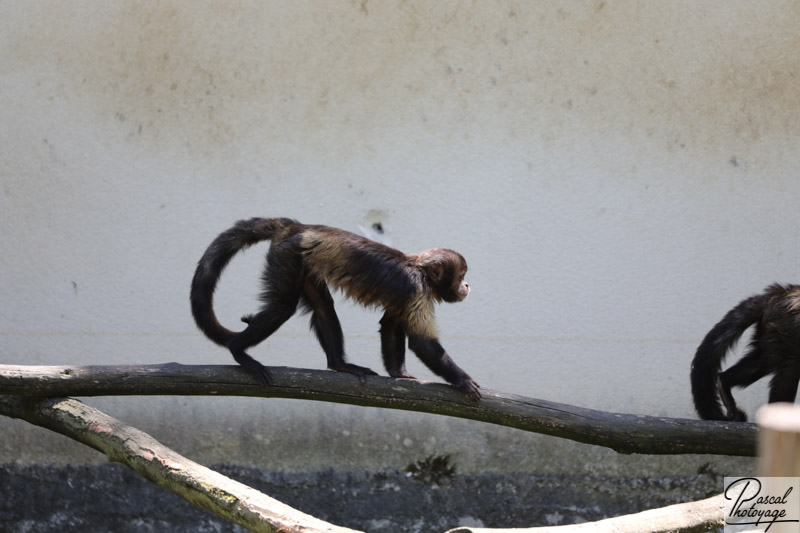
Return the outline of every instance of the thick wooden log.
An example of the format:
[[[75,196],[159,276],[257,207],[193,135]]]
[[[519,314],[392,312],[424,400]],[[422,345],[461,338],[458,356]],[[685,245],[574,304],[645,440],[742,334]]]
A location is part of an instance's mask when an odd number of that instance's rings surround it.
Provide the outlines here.
[[[0,394],[34,396],[163,395],[234,395],[304,399],[432,413],[481,421],[607,447],[621,453],[660,454],[708,454],[754,456],[756,451],[756,426],[750,423],[705,421],[606,412],[483,389],[483,400],[472,402],[448,384],[370,376],[363,385],[354,376],[329,371],[271,367],[275,385],[268,388],[261,387],[256,379],[238,366],[159,364],[158,365],[118,366],[26,366],[0,365]]]

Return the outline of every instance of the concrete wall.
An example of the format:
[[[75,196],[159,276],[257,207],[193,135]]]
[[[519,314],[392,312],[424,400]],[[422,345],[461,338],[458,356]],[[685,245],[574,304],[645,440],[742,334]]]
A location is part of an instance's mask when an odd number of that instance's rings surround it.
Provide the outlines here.
[[[737,301],[775,281],[797,281],[800,190],[795,161],[800,127],[800,8],[793,4],[743,2],[470,2],[458,1],[262,2],[0,2],[0,223],[0,364],[232,363],[229,353],[202,338],[189,316],[188,289],[195,263],[213,237],[237,219],[252,216],[288,216],[372,235],[372,223],[381,222],[384,242],[408,251],[447,245],[467,256],[473,293],[465,303],[439,308],[441,338],[451,354],[483,387],[613,411],[693,417],[687,377],[691,358],[704,333]],[[306,402],[215,398],[109,398],[87,400],[202,462],[243,464],[278,470],[399,468],[430,453],[450,453],[462,472],[662,473],[692,468],[708,459],[620,457],[604,450],[465,421]],[[103,459],[77,444],[17,421],[0,419],[0,462],[89,462]],[[231,326],[254,307],[263,246],[235,259],[218,288],[218,315]],[[251,353],[267,364],[322,368],[326,359],[299,317]],[[379,369],[378,314],[339,302],[351,361]],[[762,385],[739,395],[750,412],[766,398]],[[432,378],[415,359],[408,368],[420,377]]]

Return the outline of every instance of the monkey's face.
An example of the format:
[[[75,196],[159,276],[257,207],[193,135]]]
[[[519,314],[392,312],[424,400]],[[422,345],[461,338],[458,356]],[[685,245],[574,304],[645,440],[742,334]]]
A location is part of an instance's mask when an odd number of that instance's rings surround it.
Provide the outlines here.
[[[458,253],[448,249],[439,248],[422,252],[419,256],[418,263],[422,268],[429,286],[434,292],[436,297],[446,302],[458,302],[464,300],[470,292],[470,287],[465,278],[467,267],[465,259]]]
[[[446,301],[450,302],[461,301],[465,299],[469,295],[470,289],[469,283],[465,280],[466,270],[466,265],[463,270],[454,278],[454,283],[453,288],[455,288],[455,299],[442,298]]]

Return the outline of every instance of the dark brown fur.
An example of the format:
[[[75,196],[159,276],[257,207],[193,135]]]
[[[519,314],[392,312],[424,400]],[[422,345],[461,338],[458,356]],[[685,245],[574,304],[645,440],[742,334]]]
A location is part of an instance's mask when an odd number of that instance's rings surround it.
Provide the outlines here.
[[[329,287],[366,306],[383,310],[380,333],[384,367],[392,377],[414,378],[405,370],[405,348],[406,338],[411,349],[434,372],[475,400],[480,398],[479,386],[455,364],[438,341],[434,315],[434,302],[455,302],[463,300],[469,292],[469,285],[463,280],[467,270],[465,258],[452,250],[437,248],[417,254],[408,254],[349,232],[323,225],[305,225],[287,218],[254,218],[240,221],[217,237],[199,261],[193,280],[190,297],[193,315],[198,326],[211,340],[230,349],[236,362],[259,377],[264,385],[270,385],[272,379],[268,370],[244,351],[269,337],[300,307],[311,314],[311,326],[326,354],[329,369],[356,374],[363,383],[366,375],[376,375],[372,370],[345,362],[343,333],[335,311]],[[241,332],[230,331],[219,323],[213,311],[213,294],[223,269],[238,251],[263,240],[271,240],[263,275],[262,308],[258,313],[244,317],[247,327]]]
[[[746,387],[772,373],[768,402],[794,402],[800,378],[800,286],[773,284],[762,293],[746,299],[728,312],[722,320],[711,329],[698,348],[692,364],[691,373],[692,394],[697,412],[703,419],[747,421],[746,414],[737,407],[731,392],[732,387]],[[752,325],[756,325],[747,352],[735,365],[720,373],[722,361],[741,336]],[[726,412],[722,411],[723,404]]]

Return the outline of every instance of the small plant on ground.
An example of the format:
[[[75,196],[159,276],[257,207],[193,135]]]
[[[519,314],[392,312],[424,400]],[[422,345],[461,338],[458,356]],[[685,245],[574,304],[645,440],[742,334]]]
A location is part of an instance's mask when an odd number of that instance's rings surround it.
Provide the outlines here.
[[[427,484],[440,484],[443,480],[451,478],[456,473],[456,466],[450,462],[450,454],[438,456],[433,454],[423,459],[415,462],[408,465],[405,470],[408,477]]]

